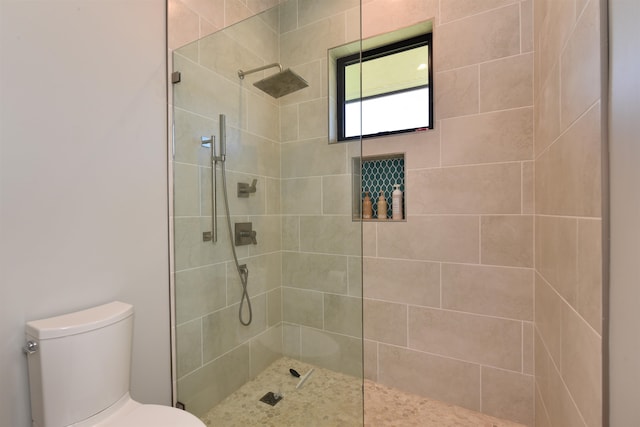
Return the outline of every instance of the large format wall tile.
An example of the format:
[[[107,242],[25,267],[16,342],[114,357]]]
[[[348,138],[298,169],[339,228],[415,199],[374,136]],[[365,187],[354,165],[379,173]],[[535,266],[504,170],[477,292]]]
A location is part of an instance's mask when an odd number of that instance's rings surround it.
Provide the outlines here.
[[[407,306],[403,304],[399,304],[365,299],[363,308],[364,320],[364,336],[368,339],[395,345],[407,346]]]
[[[284,252],[282,268],[283,272],[283,280],[282,282],[284,286],[341,294],[347,294],[348,278],[348,273],[347,258],[343,256],[335,255],[312,254],[293,252]]]
[[[441,71],[514,55],[520,53],[520,11],[518,5],[513,5],[438,26],[434,43],[436,43],[434,65],[436,71]]]
[[[362,343],[361,338],[356,338],[311,328],[305,327],[301,327],[301,360],[315,365],[357,377],[361,377],[362,373]]]
[[[596,332],[602,334],[602,300],[602,220],[595,220],[579,219],[578,222],[577,275],[578,286],[577,295],[577,310]]]
[[[521,320],[533,320],[533,272],[529,269],[478,266],[462,264],[446,264],[442,265],[442,308],[460,311]]]
[[[239,323],[238,318],[239,308],[240,304],[231,305],[204,317],[202,329],[203,339],[203,357],[204,363],[209,362],[238,346],[246,342],[260,333],[266,330],[266,296],[264,294],[251,297],[251,301],[253,312],[253,318],[250,325],[246,326]],[[248,320],[248,308],[245,302],[242,314],[244,321]]]
[[[534,421],[534,379],[532,376],[486,367],[482,367],[481,394],[483,412],[499,418],[506,419],[531,426]]]
[[[403,0],[402,7],[398,7],[397,0],[371,0],[362,2],[362,37],[365,38],[395,30],[436,17],[438,9],[438,0]]]
[[[484,264],[519,267],[533,267],[533,216],[524,215],[516,216],[482,216],[481,221],[481,263]]]
[[[564,304],[559,296],[539,275],[536,275],[535,284],[535,313],[536,331],[543,344],[538,345],[536,343],[536,355],[543,345],[550,356],[558,366],[561,362],[561,329],[563,304]],[[536,376],[539,377],[539,373],[537,367],[538,362],[536,359]]]
[[[282,328],[278,326],[269,329],[256,337],[249,343],[250,347],[251,362],[250,373],[250,377],[254,378],[275,361],[281,357],[282,353]]]
[[[360,232],[360,224],[353,221],[350,215],[348,216],[304,216],[300,218],[300,233],[301,251],[314,252],[329,254],[358,255],[361,253]]]
[[[176,329],[176,360],[177,378],[182,378],[187,374],[202,366],[202,323],[200,318],[196,320],[178,325]]]
[[[314,291],[283,287],[283,321],[308,326],[319,329],[323,329],[323,293]]]
[[[180,91],[174,91],[173,101],[175,106],[204,116],[211,119],[217,119],[220,114],[227,114],[227,125],[238,127],[241,122],[242,114],[240,107],[245,102],[239,102],[243,96],[240,92],[240,88],[237,82],[232,82],[201,66],[190,61],[179,55],[174,55],[174,70],[181,72]]]
[[[592,0],[577,22],[576,27],[568,41],[561,58],[561,78],[562,84],[561,88],[562,110],[561,108],[562,129],[566,129],[573,122],[600,98],[601,68],[601,60],[599,52],[600,36],[599,28],[600,24],[599,2]]]
[[[211,218],[206,218],[197,217],[195,218],[174,218],[175,236],[175,267],[176,271],[203,266],[230,260],[232,256],[229,249],[230,241],[227,234],[223,232],[219,233],[219,240],[216,245],[203,241],[202,232],[211,231]]]
[[[263,255],[241,259],[241,264],[246,264],[249,270],[248,290],[251,295],[255,295],[270,291],[280,287],[282,280],[281,274],[282,256],[280,252],[274,252]],[[235,263],[231,262],[227,264],[227,299],[229,304],[239,302],[242,294],[242,287]]]
[[[479,263],[479,218],[474,216],[430,216],[426,217],[410,217],[406,223],[390,223],[380,224],[378,231],[378,256],[389,258],[474,263]]]
[[[535,95],[534,121],[535,135],[535,157],[538,157],[547,147],[553,143],[560,134],[560,80],[559,65],[556,65],[553,69],[549,71],[547,80],[541,84],[541,88]]]
[[[272,177],[280,177],[280,144],[258,135],[243,130],[241,131],[231,126],[227,126],[227,154],[225,166],[227,170],[249,174]],[[232,186],[229,191],[233,191]]]
[[[383,384],[435,399],[444,401],[478,411],[480,410],[480,366],[474,364],[399,347],[379,344],[379,366],[378,381]]]
[[[536,268],[539,274],[565,299],[574,306],[577,298],[577,220],[573,218],[536,216],[535,229],[535,247]]]
[[[315,22],[302,28],[282,34],[280,40],[281,62],[284,66],[288,67],[305,63],[324,58],[327,54],[327,49],[341,45],[345,43],[345,20],[343,15],[335,15]]]
[[[541,84],[545,84],[549,72],[554,69],[554,66],[559,66],[561,52],[571,34],[575,21],[575,0],[564,0],[560,1],[550,0],[541,0],[534,2],[535,24],[536,29],[535,33],[540,65],[539,68],[541,74],[537,78]]]
[[[326,176],[322,177],[322,213],[325,215],[352,215],[352,183],[353,177],[350,175],[337,175],[335,176]]]
[[[592,217],[599,217],[601,213],[601,145],[600,104],[598,103],[576,122],[547,150],[538,158],[535,169],[536,203],[536,213],[551,215],[566,215]]]
[[[282,144],[282,178],[306,177],[324,175],[332,175],[343,174],[347,172],[346,155],[346,146],[343,144],[327,144],[326,139],[319,138],[308,141]]]
[[[444,168],[413,171],[409,171],[407,187],[413,191],[410,199],[407,195],[408,214],[519,214],[521,210],[521,167],[519,163],[504,163],[498,164]]]
[[[183,0],[170,0],[167,2],[168,30],[168,45],[169,49],[176,49],[198,39],[199,35],[199,18],[198,14],[185,5]]]
[[[174,195],[174,216],[200,216],[200,183],[199,168],[193,165],[178,163],[174,163],[173,168],[173,178],[174,186],[177,190]]]
[[[304,26],[323,18],[329,17],[346,11],[350,9],[359,7],[360,0],[324,0],[320,2],[312,0],[298,0],[298,25]]]
[[[239,68],[245,71],[262,66],[266,62],[277,62],[277,55],[269,57],[264,57],[264,52],[252,50],[241,40],[234,40],[227,31],[216,33],[199,41],[199,63],[203,66],[210,69],[232,81],[237,81],[251,88],[251,85],[246,85],[246,83],[256,81],[264,77],[262,73],[251,74],[245,77],[244,81],[240,82],[238,75]]]
[[[484,112],[531,106],[533,102],[533,53],[520,55],[481,64],[480,69],[480,111]]]
[[[572,397],[585,420],[587,425],[592,426],[600,425],[602,418],[602,387],[603,383],[601,370],[602,364],[602,339],[574,310],[565,305],[562,316],[562,353],[561,370],[562,376]]]
[[[532,160],[533,142],[533,108],[521,108],[516,109],[444,120],[442,122],[442,165],[457,165],[526,160]]]
[[[281,186],[282,192],[281,196],[283,212],[295,215],[320,215],[322,208],[321,204],[323,200],[317,195],[322,194],[322,179],[319,177],[307,178],[287,179],[281,180]]]
[[[407,170],[434,167],[440,166],[440,127],[436,125],[436,128],[423,131],[397,135],[391,135],[384,138],[376,138],[363,140],[362,145],[362,157],[368,156],[385,155],[391,153],[404,153],[405,157],[405,166]]]
[[[223,263],[200,268],[181,271],[175,273],[175,291],[176,295],[175,300],[176,323],[180,324],[212,312],[225,306],[226,302],[226,265]]]
[[[248,217],[248,221],[253,223],[253,230],[257,232],[257,244],[248,245],[248,251],[250,256],[252,256],[280,251],[282,249],[281,238],[282,238],[281,219],[279,216],[273,215],[268,216],[254,216]]]
[[[178,393],[186,407],[188,407],[190,412],[198,416],[203,416],[213,407],[248,381],[250,377],[249,364],[250,356],[249,345],[245,344],[236,348],[218,359],[191,373],[177,382]]]
[[[521,371],[522,363],[522,330],[521,322],[499,318],[481,316],[459,312],[409,306],[409,347],[415,349],[454,358],[514,371]]]
[[[518,0],[485,0],[481,1],[473,0],[441,0],[440,5],[440,22],[445,23],[449,21],[460,19],[465,17],[478,14],[489,10],[498,8],[513,4],[518,2]]]
[[[381,259],[367,257],[363,259],[364,294],[369,298],[393,302],[426,306],[438,307],[440,303],[440,263],[417,261]]]
[[[446,118],[476,114],[479,112],[479,80],[478,65],[471,66],[437,73],[435,77],[436,82],[434,102],[437,107],[435,111],[437,115],[436,119],[441,120]]]
[[[324,294],[324,301],[323,305],[324,313],[324,329],[333,332],[354,337],[363,337],[362,317],[363,303],[361,298],[340,295],[328,294]]]
[[[201,140],[202,136],[210,135],[213,130],[217,129],[217,121],[205,118],[199,115],[177,108],[173,109],[174,123],[174,139],[181,142],[175,144],[174,151],[174,161],[180,163],[187,163],[197,165],[206,166],[210,164],[210,149],[202,147]]]

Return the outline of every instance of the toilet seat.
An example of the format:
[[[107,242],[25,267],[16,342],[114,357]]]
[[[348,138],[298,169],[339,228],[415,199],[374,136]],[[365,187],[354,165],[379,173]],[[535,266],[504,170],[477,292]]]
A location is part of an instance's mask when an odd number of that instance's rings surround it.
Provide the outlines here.
[[[175,408],[167,406],[150,404],[142,404],[132,399],[128,393],[108,409],[80,423],[75,424],[69,427],[205,427],[204,423],[193,415],[185,411]]]

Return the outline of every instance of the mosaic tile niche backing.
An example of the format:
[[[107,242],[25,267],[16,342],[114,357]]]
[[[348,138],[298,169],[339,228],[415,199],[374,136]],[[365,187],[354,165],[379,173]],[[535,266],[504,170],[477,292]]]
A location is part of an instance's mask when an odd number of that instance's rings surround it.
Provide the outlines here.
[[[387,203],[387,218],[392,218],[392,193],[394,189],[394,184],[400,184],[400,189],[403,193],[403,204],[402,209],[403,215],[403,219],[406,218],[404,205],[405,195],[405,164],[404,154],[394,155],[384,158],[362,158],[362,189],[361,200],[363,200],[367,191],[372,201],[373,209],[373,219],[378,218],[377,203],[381,191],[383,192]]]

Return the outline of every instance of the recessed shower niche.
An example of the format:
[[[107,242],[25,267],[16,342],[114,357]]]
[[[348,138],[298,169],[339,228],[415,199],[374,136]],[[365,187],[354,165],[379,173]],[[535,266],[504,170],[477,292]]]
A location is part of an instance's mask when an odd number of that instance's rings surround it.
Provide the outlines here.
[[[363,157],[359,159],[353,159],[354,165],[354,170],[359,170],[361,174],[358,179],[354,179],[354,219],[362,219],[366,221],[406,221],[406,207],[405,195],[406,191],[405,178],[405,153],[397,153],[377,156]],[[394,200],[393,193],[397,189],[401,192],[400,203],[398,202],[400,215],[396,215],[394,220]],[[366,198],[368,194],[371,205],[371,211],[368,215],[366,206],[368,202]],[[384,207],[386,205],[384,212],[380,212],[380,206]],[[380,205],[382,195],[385,201]]]

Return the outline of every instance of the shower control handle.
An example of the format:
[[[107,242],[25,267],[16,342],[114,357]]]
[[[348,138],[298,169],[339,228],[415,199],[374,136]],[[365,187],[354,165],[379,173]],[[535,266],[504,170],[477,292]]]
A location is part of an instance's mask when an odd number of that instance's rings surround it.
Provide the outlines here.
[[[248,198],[251,193],[255,193],[256,189],[257,179],[253,179],[252,184],[250,185],[246,183],[238,183],[237,186],[237,196],[240,198]]]
[[[256,231],[252,229],[252,222],[246,222],[244,223],[235,223],[235,245],[238,246],[253,244],[253,245],[257,245]]]

